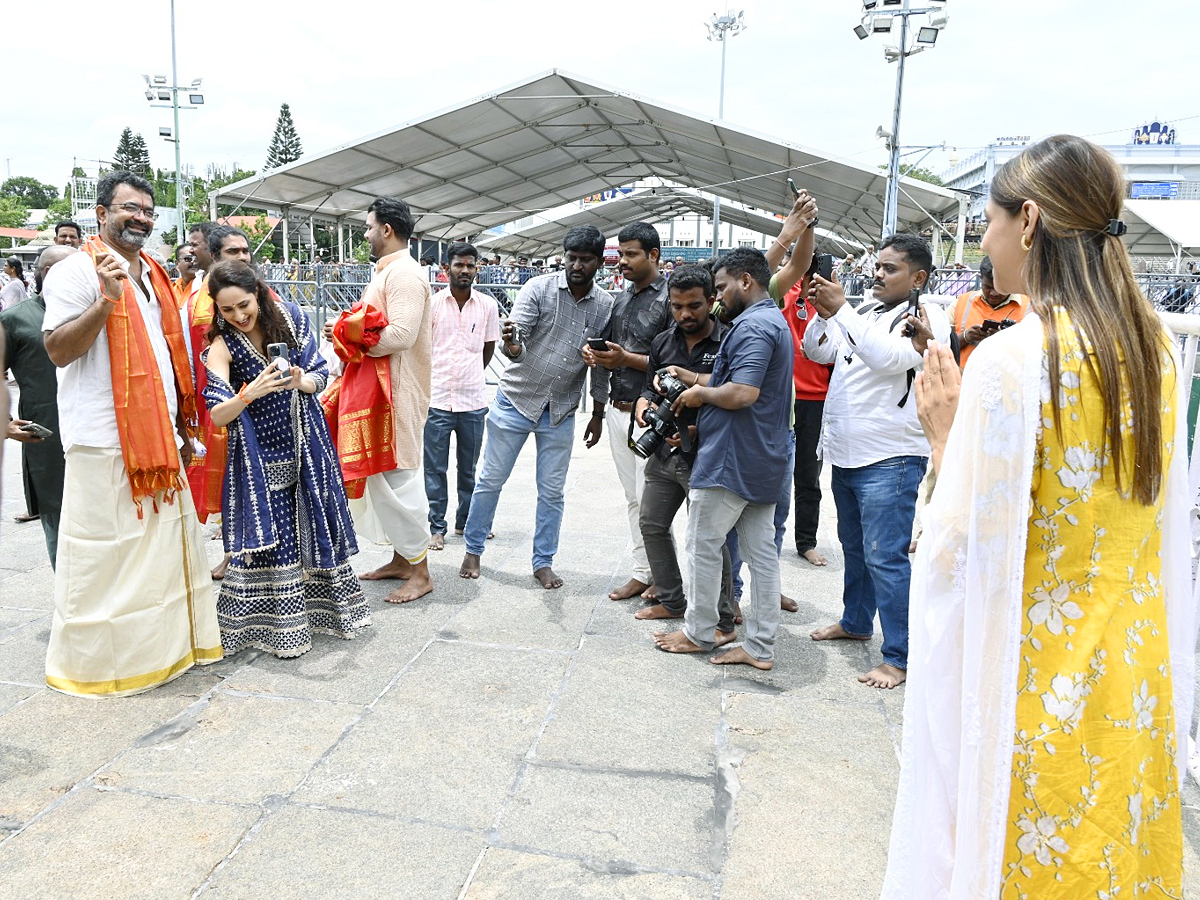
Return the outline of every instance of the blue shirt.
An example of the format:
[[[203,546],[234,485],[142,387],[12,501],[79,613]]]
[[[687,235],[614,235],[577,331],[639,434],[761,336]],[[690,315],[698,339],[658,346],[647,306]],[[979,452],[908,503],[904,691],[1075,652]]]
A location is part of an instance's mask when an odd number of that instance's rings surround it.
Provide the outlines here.
[[[793,340],[782,313],[768,297],[745,310],[732,324],[720,346],[708,386],[717,387],[730,382],[758,387],[760,395],[753,405],[733,412],[708,404],[701,407],[698,419],[698,451],[690,482],[692,488],[722,487],[753,504],[776,504],[787,475],[788,447],[793,395],[792,375],[794,352]]]

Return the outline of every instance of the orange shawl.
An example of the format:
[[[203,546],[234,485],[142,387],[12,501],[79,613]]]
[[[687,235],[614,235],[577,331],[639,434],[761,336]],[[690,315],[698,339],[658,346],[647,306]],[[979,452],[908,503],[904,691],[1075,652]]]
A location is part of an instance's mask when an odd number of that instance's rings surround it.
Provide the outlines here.
[[[171,504],[182,485],[179,453],[177,448],[175,424],[170,420],[165,388],[133,284],[127,277],[122,282],[123,291],[106,321],[115,412],[122,452],[134,502],[141,518],[143,500],[149,496],[156,505],[159,492]],[[196,397],[174,291],[165,269],[144,253],[140,253],[141,262],[148,270],[161,312],[161,327],[169,349],[179,404],[185,423],[194,428],[196,416]],[[99,253],[109,252],[98,237],[88,239],[86,250],[94,261]]]
[[[207,381],[207,371],[200,356],[209,345],[208,334],[215,312],[206,277],[187,307],[196,384],[198,431],[206,454],[193,459],[187,470],[187,475],[199,521],[205,524],[209,516],[221,513],[223,482],[226,468],[228,435],[225,427],[212,425],[209,411],[202,398]]]
[[[341,314],[334,325],[333,340],[335,351],[345,364],[343,377],[334,382],[321,398],[327,422],[340,462],[348,498],[362,498],[368,475],[396,469],[390,371],[388,357],[369,357],[365,351],[378,343],[381,331],[389,324],[384,313],[369,304],[359,302]]]

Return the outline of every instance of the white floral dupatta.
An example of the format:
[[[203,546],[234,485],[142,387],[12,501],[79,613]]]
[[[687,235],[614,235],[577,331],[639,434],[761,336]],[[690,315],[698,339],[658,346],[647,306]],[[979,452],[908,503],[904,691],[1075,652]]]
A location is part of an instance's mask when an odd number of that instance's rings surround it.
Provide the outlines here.
[[[946,446],[935,492],[923,515],[925,528],[914,563],[911,586],[909,663],[899,784],[882,900],[995,900],[1001,885],[1013,754],[1026,543],[1043,386],[1044,331],[1040,319],[1030,312],[1020,324],[989,339],[976,350],[964,376],[958,409]],[[1196,618],[1190,582],[1189,503],[1187,486],[1185,378],[1180,377],[1175,452],[1164,484],[1163,570],[1173,682],[1179,773],[1184,777],[1193,698]],[[1182,372],[1175,353],[1175,372]]]

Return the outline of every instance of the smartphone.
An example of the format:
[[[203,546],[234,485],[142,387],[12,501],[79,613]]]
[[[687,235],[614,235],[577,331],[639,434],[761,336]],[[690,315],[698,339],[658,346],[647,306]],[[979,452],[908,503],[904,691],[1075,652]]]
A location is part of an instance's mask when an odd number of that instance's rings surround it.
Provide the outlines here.
[[[611,348],[609,348],[606,340],[602,338],[588,338],[587,341],[588,346],[594,351],[602,352],[606,352]]]
[[[988,332],[993,332],[998,330],[1003,327],[1002,322],[998,320],[985,319],[979,324],[983,331]]]
[[[786,180],[788,186],[792,193],[794,198],[798,198],[800,194],[800,191],[791,177],[788,177]]]
[[[282,375],[286,375],[290,370],[290,362],[288,358],[288,348],[286,343],[272,343],[267,346],[267,355],[272,364],[276,366]]]
[[[818,254],[817,273],[824,279],[828,281],[833,281],[834,257],[830,254]]]
[[[39,424],[30,422],[23,425],[19,426],[19,430],[32,434],[38,438],[45,439],[52,437],[54,433],[49,429]]]

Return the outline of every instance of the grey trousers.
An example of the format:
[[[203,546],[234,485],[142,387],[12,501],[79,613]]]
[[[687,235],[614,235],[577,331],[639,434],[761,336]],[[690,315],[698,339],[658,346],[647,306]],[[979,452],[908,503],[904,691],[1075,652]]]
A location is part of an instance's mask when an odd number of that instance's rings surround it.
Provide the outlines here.
[[[679,509],[688,498],[691,467],[681,454],[673,454],[665,462],[652,455],[645,465],[644,485],[640,509],[640,527],[646,554],[660,604],[675,616],[683,615],[688,604],[672,536],[672,524]],[[728,550],[723,544],[717,630],[732,634],[735,630],[731,568]]]
[[[743,560],[748,564],[751,579],[750,608],[743,607],[745,622],[744,648],[749,655],[761,661],[771,661],[780,615],[781,579],[778,554],[774,542],[774,521],[775,503],[752,504],[731,491],[718,488],[690,488],[687,546],[691,571],[692,597],[685,614],[684,631],[689,640],[706,650],[712,649],[717,622],[721,575],[721,552],[730,529],[736,527]]]

